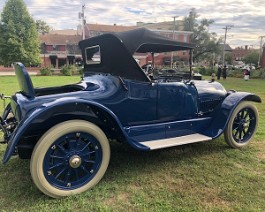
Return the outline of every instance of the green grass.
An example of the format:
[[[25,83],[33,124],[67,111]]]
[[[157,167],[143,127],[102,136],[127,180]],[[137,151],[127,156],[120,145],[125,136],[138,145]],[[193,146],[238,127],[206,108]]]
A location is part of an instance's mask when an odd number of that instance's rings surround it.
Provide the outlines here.
[[[14,157],[6,165],[0,164],[0,211],[7,211],[122,211],[126,210],[131,211],[265,211],[265,130],[264,103],[257,105],[260,115],[260,125],[255,138],[249,146],[241,151],[229,148],[221,137],[212,142],[206,142],[149,152],[139,152],[125,145],[117,144],[111,144],[112,153],[109,167],[102,181],[91,190],[79,195],[57,200],[48,197],[39,192],[32,182],[29,170],[29,161]],[[240,79],[229,78],[225,81],[221,80],[226,89],[232,89],[257,93],[265,103],[265,80],[251,80],[247,82]],[[32,77],[34,86],[49,86],[75,82],[80,79],[77,77]],[[0,77],[0,92],[11,95],[17,88],[15,77]],[[1,145],[0,150],[0,155],[4,155],[5,145]]]

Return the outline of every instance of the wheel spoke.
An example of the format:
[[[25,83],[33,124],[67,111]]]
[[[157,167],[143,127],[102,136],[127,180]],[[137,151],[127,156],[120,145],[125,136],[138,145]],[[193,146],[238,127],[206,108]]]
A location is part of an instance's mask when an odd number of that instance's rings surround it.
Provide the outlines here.
[[[89,160],[84,159],[83,161],[87,163],[91,163],[95,164],[95,161]]]
[[[88,156],[92,154],[96,152],[95,151],[91,151],[82,155],[85,156],[83,157]]]
[[[249,116],[249,112],[246,108],[245,112],[246,112],[243,118],[244,119],[246,119],[247,116]]]
[[[80,166],[82,169],[83,170],[87,173],[91,173],[89,171],[85,166],[82,165]]]
[[[68,140],[68,144],[69,150],[68,148],[69,152],[75,150],[76,150],[77,142],[76,140]]]
[[[65,179],[64,183],[67,183],[69,180],[71,173],[71,169],[68,169]]]
[[[91,143],[92,142],[88,142],[81,150],[82,153]]]
[[[51,169],[57,168],[64,165],[64,163],[58,163],[53,166],[49,167],[48,171],[49,170],[53,170]]]
[[[242,130],[240,130],[239,136],[239,140],[243,139],[242,138]]]
[[[61,174],[66,170],[65,166],[55,177],[57,180]]]
[[[78,174],[78,170],[76,169],[74,169],[74,173],[75,173],[76,180],[79,180],[80,178]]]
[[[50,155],[51,158],[58,159],[63,159],[65,158],[60,156],[54,155]]]
[[[67,154],[67,150],[59,144],[55,146],[62,152],[62,153]]]

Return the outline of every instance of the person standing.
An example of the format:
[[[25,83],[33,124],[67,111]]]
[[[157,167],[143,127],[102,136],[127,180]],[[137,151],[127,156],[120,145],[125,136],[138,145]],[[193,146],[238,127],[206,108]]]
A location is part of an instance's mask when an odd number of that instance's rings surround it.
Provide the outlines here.
[[[222,71],[222,66],[220,65],[218,65],[217,76],[217,80],[221,80],[220,79]]]
[[[226,65],[224,65],[223,72],[222,73],[224,81],[225,80],[227,75],[227,69]]]
[[[250,68],[248,67],[246,67],[244,71],[244,77],[245,81],[248,81],[249,80],[250,72]]]

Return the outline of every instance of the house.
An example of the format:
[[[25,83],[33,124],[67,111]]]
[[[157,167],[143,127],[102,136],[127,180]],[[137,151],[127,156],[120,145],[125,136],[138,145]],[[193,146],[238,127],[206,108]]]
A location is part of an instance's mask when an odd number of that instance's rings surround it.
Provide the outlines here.
[[[247,44],[245,47],[236,47],[236,48],[232,50],[233,60],[236,61],[242,61],[246,55],[252,52],[254,50],[250,48],[249,48]]]
[[[82,39],[81,35],[75,35],[55,34],[51,33],[51,34],[40,35],[39,37],[41,41],[41,55],[40,55],[42,63],[41,66],[46,67],[52,66],[56,68],[59,68],[65,65],[73,64],[81,60],[81,53],[78,47],[78,42]]]

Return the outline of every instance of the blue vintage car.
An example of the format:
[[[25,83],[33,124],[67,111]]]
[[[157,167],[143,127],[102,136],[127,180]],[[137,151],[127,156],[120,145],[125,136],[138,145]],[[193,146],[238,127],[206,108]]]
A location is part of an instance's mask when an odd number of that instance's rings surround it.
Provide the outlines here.
[[[256,131],[258,124],[258,112],[253,102],[261,102],[261,98],[253,94],[244,92],[226,91],[222,85],[213,81],[192,80],[191,69],[188,74],[167,76],[153,75],[144,72],[133,57],[133,53],[157,53],[175,51],[189,51],[191,55],[194,45],[189,43],[182,43],[168,39],[145,29],[137,29],[131,31],[97,36],[80,42],[84,64],[84,76],[79,83],[57,87],[41,88],[34,88],[30,78],[24,66],[20,63],[14,64],[20,90],[10,97],[10,102],[6,107],[0,121],[0,126],[4,134],[2,143],[7,143],[7,148],[3,158],[3,163],[7,163],[11,156],[18,154],[21,159],[31,159],[30,170],[34,182],[41,192],[52,197],[57,198],[80,193],[89,189],[100,181],[107,169],[110,158],[110,141],[116,141],[128,144],[139,151],[147,151],[204,141],[210,141],[224,134],[225,141],[233,148],[242,148],[250,142]],[[2,94],[2,99],[7,98]]]

